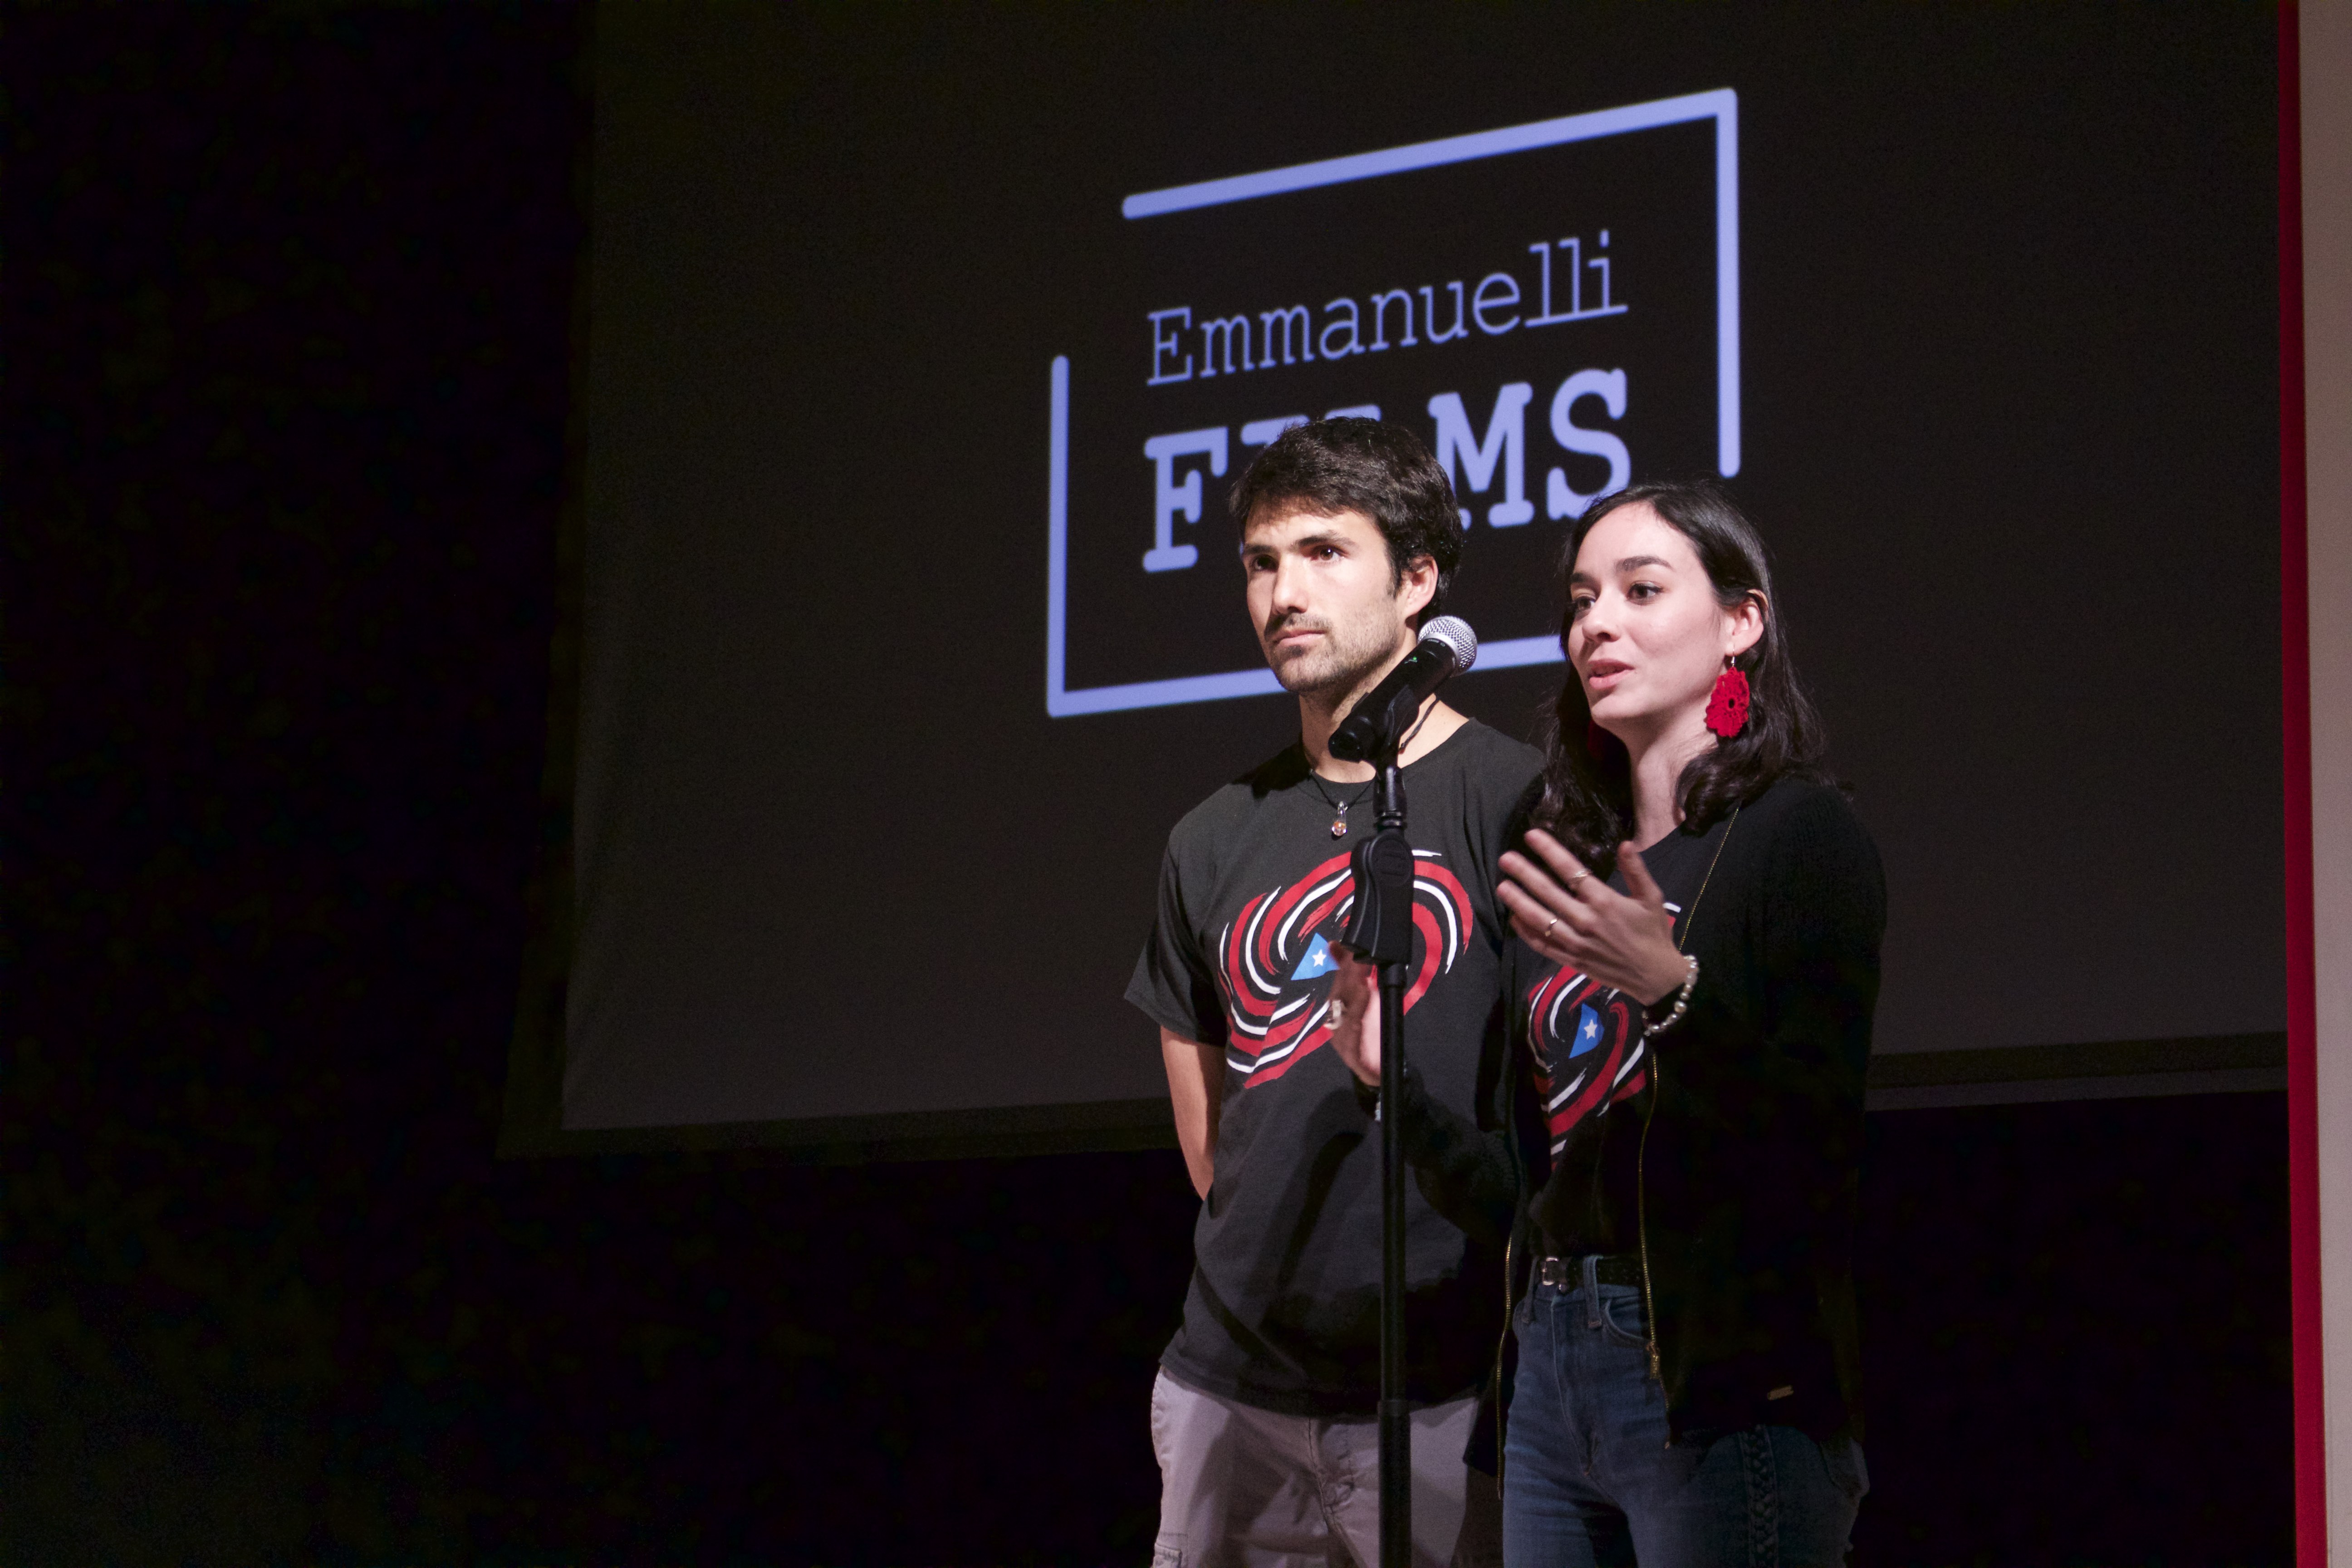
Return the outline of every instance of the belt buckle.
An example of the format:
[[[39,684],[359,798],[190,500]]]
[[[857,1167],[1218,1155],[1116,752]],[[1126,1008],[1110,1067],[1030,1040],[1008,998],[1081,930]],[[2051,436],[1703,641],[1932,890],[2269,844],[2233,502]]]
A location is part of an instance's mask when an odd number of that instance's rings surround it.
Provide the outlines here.
[[[1539,1262],[1539,1281],[1545,1286],[1565,1289],[1573,1289],[1581,1284],[1580,1274],[1573,1259],[1546,1256]]]

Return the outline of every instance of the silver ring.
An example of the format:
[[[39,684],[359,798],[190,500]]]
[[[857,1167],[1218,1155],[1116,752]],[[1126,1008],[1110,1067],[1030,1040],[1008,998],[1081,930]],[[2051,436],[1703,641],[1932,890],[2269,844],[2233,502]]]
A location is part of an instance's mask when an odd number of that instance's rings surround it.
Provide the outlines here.
[[[1555,914],[1541,934],[1541,940],[1549,941],[1559,923],[1559,918]]]

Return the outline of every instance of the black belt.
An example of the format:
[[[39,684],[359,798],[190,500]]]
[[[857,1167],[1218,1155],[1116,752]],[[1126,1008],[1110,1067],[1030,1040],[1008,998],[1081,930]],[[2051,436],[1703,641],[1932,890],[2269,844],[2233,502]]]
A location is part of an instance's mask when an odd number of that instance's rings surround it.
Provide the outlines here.
[[[1643,1280],[1640,1260],[1635,1255],[1609,1255],[1596,1258],[1595,1279],[1598,1284],[1641,1287]],[[1567,1290],[1580,1289],[1583,1284],[1582,1258],[1546,1257],[1538,1261],[1538,1282]]]

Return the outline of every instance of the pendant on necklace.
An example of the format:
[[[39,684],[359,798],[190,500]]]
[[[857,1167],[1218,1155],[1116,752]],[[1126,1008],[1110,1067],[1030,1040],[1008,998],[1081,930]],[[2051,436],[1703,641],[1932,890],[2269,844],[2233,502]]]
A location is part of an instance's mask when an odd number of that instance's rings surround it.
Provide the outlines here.
[[[1349,826],[1344,806],[1331,824],[1330,836],[1336,839],[1345,837],[1349,831]]]

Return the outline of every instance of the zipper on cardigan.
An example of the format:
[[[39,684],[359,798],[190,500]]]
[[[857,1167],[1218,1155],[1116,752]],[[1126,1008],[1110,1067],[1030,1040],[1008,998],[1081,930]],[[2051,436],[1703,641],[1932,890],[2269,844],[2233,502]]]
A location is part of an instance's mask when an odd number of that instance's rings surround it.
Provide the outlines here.
[[[1506,1239],[1504,1290],[1506,1311],[1497,1344],[1493,1380],[1496,1400],[1497,1439],[1496,1479],[1499,1491],[1505,1470],[1504,1443],[1506,1436],[1506,1420],[1503,1382],[1503,1374],[1516,1303],[1513,1298],[1514,1277],[1512,1266],[1517,1226]]]
[[[1646,1345],[1650,1375],[1663,1384],[1662,1363],[1646,1233],[1646,1146],[1652,1121],[1663,1095],[1662,1056],[1652,1049],[1649,1068],[1650,1080],[1649,1101],[1645,1110],[1636,1158],[1637,1239],[1645,1320]],[[1680,918],[1682,935],[1675,944],[1677,954],[1685,952],[1698,909],[1742,808],[1734,806],[1696,894]],[[1673,1433],[1670,1422],[1665,1447],[1673,1447]]]
[[[1650,1101],[1644,1114],[1641,1137],[1637,1148],[1637,1244],[1642,1277],[1649,1369],[1652,1378],[1663,1382],[1661,1355],[1647,1244],[1645,1170],[1647,1137],[1662,1091],[1661,1060],[1657,1052],[1651,1052],[1650,1075]]]

